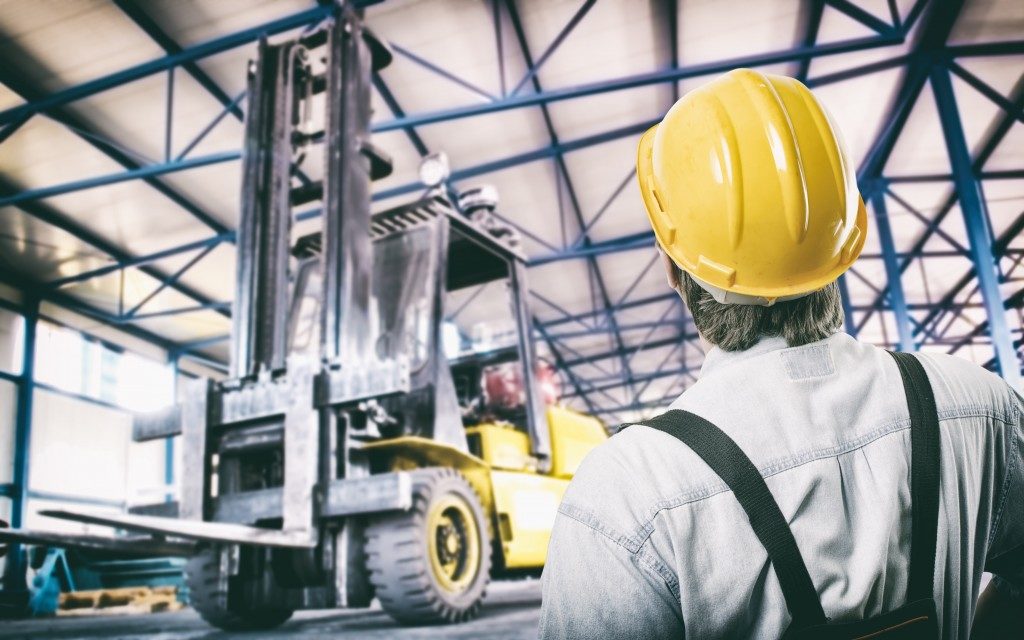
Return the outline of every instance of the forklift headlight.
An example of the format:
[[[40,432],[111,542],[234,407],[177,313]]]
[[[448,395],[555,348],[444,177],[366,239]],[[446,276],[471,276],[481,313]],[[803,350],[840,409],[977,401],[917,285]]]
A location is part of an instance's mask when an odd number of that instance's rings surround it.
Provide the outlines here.
[[[419,177],[422,183],[429,188],[436,188],[445,182],[450,175],[450,169],[448,157],[444,152],[437,152],[424,157],[419,167]]]

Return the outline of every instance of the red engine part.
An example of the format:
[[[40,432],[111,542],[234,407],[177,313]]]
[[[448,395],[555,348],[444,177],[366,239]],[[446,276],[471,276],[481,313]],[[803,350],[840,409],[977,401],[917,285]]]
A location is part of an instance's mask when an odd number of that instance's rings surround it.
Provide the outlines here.
[[[496,411],[517,409],[524,406],[526,402],[525,385],[522,367],[519,362],[510,362],[488,367],[483,370],[483,382],[484,404],[489,410]],[[545,405],[556,404],[560,397],[560,381],[556,370],[547,362],[539,361],[535,370],[538,389]]]

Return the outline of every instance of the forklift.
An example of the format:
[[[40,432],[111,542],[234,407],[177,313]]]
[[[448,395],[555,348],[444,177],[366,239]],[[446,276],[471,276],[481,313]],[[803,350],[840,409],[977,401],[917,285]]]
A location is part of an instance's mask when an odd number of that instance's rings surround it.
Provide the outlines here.
[[[483,189],[455,196],[436,179],[418,200],[371,215],[371,182],[391,173],[391,159],[369,142],[371,74],[390,63],[390,51],[363,26],[361,11],[340,2],[333,18],[313,31],[277,45],[262,40],[250,69],[229,376],[218,382],[200,378],[184,384],[177,405],[155,414],[136,416],[133,435],[137,442],[180,436],[183,466],[179,501],[134,508],[119,516],[78,510],[45,511],[45,515],[132,532],[102,540],[89,535],[88,544],[186,555],[190,603],[208,623],[225,630],[265,630],[284,623],[299,608],[368,607],[374,597],[399,624],[464,622],[479,611],[490,577],[540,570],[558,505],[582,457],[608,437],[602,422],[545,401],[538,379],[540,365],[534,350],[525,263],[513,233],[493,216],[494,202]],[[498,319],[513,324],[511,344],[449,356],[444,345],[446,300],[456,291],[504,281],[510,306]],[[323,231],[293,240],[294,207],[314,199],[322,200]],[[317,142],[324,149],[323,183],[293,188],[295,168]],[[54,533],[4,530],[7,540],[54,542]],[[62,533],[56,542],[73,547],[76,538]],[[318,108],[324,111],[322,131],[312,121]]]

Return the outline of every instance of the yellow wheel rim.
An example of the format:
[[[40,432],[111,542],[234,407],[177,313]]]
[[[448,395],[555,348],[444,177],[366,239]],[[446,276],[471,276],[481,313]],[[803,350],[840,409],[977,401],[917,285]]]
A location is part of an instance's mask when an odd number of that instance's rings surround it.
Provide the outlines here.
[[[480,535],[473,513],[465,501],[454,495],[448,495],[437,501],[430,509],[427,520],[427,530],[428,552],[432,572],[437,582],[445,591],[456,594],[467,590],[476,577],[480,564]]]

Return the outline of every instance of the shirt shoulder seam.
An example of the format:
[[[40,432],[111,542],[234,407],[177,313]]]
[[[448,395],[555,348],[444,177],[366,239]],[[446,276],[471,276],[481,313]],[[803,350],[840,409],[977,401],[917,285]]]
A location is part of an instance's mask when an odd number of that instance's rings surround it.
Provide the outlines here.
[[[666,584],[675,599],[680,598],[678,578],[663,562],[650,554],[643,552],[642,545],[634,539],[619,533],[601,524],[598,518],[592,513],[569,504],[563,504],[558,508],[561,514],[587,527],[608,539],[659,575]]]
[[[1004,509],[1014,478],[1014,472],[1018,466],[1018,459],[1024,455],[1024,451],[1020,451],[1020,440],[1012,429],[1013,424],[1009,424],[1011,428],[1006,430],[1010,440],[1010,444],[1007,450],[1008,461],[1006,475],[1000,488],[1001,494],[994,516],[987,543],[990,549],[993,544],[1001,527]],[[1014,402],[1014,408],[1019,424],[1021,415],[1021,408]]]
[[[788,458],[757,469],[765,479],[786,471],[823,459],[847,454],[860,449],[882,438],[910,428],[910,416],[894,421],[848,442],[835,446],[809,451],[802,455]],[[636,530],[632,538],[642,547],[654,532],[654,521],[662,511],[669,510],[707,499],[730,490],[723,481],[719,481],[655,503],[649,515]],[[942,410],[938,412],[940,422],[949,420],[976,417],[986,417],[998,420],[1008,424],[1013,424],[1006,416],[987,407],[973,405]]]

